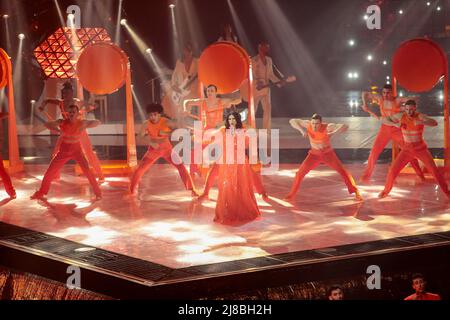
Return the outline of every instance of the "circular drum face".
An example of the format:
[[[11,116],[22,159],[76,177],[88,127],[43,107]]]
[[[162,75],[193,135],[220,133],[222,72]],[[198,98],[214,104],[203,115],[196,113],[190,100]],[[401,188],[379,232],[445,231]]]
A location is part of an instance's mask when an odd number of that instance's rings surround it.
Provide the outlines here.
[[[243,48],[236,44],[228,42],[218,42],[205,49],[202,54],[199,61],[199,80],[206,86],[213,84],[213,85],[217,86],[219,95],[233,92],[239,89],[244,81],[247,80],[250,61],[248,54]]]
[[[84,50],[80,56],[77,65],[77,75],[83,87],[92,93],[100,95],[110,94],[122,87],[126,80],[128,64],[129,63],[127,55],[118,47],[116,45],[107,43],[95,43],[84,49]]]
[[[393,59],[393,74],[397,79],[398,83],[407,90],[413,92],[423,92],[431,90],[437,84],[439,80],[446,72],[446,58],[439,46],[430,40],[424,39],[416,39],[406,42],[399,47],[396,52]]]

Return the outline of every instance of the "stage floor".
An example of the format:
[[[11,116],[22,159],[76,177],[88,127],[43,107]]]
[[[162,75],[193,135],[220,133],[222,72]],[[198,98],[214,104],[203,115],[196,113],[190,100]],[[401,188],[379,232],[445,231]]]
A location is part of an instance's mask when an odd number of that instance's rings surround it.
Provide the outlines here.
[[[92,193],[86,178],[73,176],[73,166],[66,166],[60,180],[54,183],[46,203],[29,200],[30,195],[38,188],[46,167],[42,165],[27,165],[26,172],[13,176],[13,182],[17,189],[18,199],[11,201],[5,199],[0,202],[0,221],[76,242],[85,247],[94,247],[158,264],[175,269],[323,248],[422,234],[450,231],[450,217],[449,202],[429,176],[424,184],[413,175],[401,175],[389,198],[379,200],[376,195],[382,190],[388,167],[382,164],[378,165],[371,183],[359,185],[365,202],[356,202],[350,195],[337,173],[323,166],[312,172],[306,177],[294,202],[289,203],[282,200],[288,192],[298,165],[282,165],[276,175],[262,177],[271,198],[267,203],[258,195],[257,200],[263,215],[260,220],[238,227],[226,227],[213,222],[217,190],[213,189],[210,196],[211,200],[199,202],[191,197],[190,192],[185,191],[175,169],[167,165],[158,164],[144,176],[138,195],[134,197],[127,194],[128,181],[127,177],[110,177],[102,186],[104,197],[100,202],[90,203]],[[364,168],[364,164],[348,164],[347,168],[351,171],[355,178],[359,178]],[[7,197],[2,189],[0,193],[0,200]],[[196,179],[196,186],[202,186],[202,180]]]

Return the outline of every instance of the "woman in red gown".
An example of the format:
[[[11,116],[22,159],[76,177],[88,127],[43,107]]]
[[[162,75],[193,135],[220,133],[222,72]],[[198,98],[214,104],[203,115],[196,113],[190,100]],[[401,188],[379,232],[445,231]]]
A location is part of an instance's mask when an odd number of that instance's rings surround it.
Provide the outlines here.
[[[257,219],[261,216],[254,194],[254,184],[252,170],[249,164],[247,156],[245,156],[245,162],[240,164],[237,160],[240,158],[237,156],[238,146],[238,137],[240,136],[245,139],[247,146],[248,140],[245,136],[245,131],[242,125],[240,114],[236,112],[228,114],[225,125],[227,130],[222,129],[223,135],[223,161],[219,161],[216,165],[218,169],[218,197],[215,212],[215,216],[214,221],[222,224],[231,225],[241,225]],[[226,161],[226,141],[233,141],[234,147],[234,161]]]

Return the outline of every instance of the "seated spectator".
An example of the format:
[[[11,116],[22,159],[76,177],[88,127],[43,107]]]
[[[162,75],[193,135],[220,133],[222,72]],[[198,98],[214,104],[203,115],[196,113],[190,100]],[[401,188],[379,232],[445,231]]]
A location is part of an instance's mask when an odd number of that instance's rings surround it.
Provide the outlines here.
[[[413,275],[412,280],[412,286],[415,291],[415,293],[405,298],[404,300],[441,300],[441,297],[437,294],[430,293],[426,292],[426,282],[424,276],[418,273]]]
[[[334,285],[330,287],[328,291],[328,300],[342,300],[344,299],[344,295],[342,287],[338,285]]]

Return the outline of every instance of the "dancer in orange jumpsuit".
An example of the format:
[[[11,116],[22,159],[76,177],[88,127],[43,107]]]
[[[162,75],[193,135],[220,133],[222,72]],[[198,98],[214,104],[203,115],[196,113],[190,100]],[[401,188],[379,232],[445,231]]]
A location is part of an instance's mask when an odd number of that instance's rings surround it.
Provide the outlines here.
[[[355,199],[361,202],[362,198],[357,188],[354,180],[350,173],[344,168],[331,145],[330,141],[330,137],[336,134],[346,131],[348,126],[341,124],[331,124],[323,123],[320,115],[314,114],[310,120],[292,119],[290,121],[291,126],[299,131],[303,137],[309,137],[311,148],[306,158],[301,165],[297,173],[290,192],[286,198],[288,200],[292,200],[296,194],[305,175],[322,163],[326,164],[337,171],[342,176],[350,194],[355,194]]]
[[[433,176],[446,196],[450,198],[450,193],[446,182],[444,176],[440,174],[423,138],[424,126],[430,126],[432,127],[437,126],[437,122],[427,116],[416,111],[417,106],[415,100],[410,100],[406,102],[405,111],[383,119],[385,125],[398,128],[401,132],[405,143],[403,148],[390,168],[384,190],[379,194],[379,198],[383,198],[388,196],[394,184],[396,178],[407,163],[414,159],[421,160],[427,169]]]
[[[227,116],[226,127],[221,129],[223,142],[222,147],[222,161],[213,165],[216,169],[218,177],[218,197],[215,212],[215,216],[214,221],[222,224],[233,225],[240,225],[254,220],[261,216],[254,194],[254,174],[251,168],[247,157],[243,158],[243,163],[239,163],[238,146],[238,137],[246,138],[239,113],[233,112]],[[226,152],[227,148],[226,143],[232,141],[234,150],[232,155],[235,159],[228,159],[232,156]]]
[[[388,126],[383,123],[380,128],[368,159],[367,167],[361,179],[363,181],[369,181],[377,161],[380,155],[391,139],[393,141],[402,148],[404,143],[400,129],[396,127]],[[372,112],[367,106],[367,100],[371,99],[376,101],[380,107],[380,113],[383,118],[391,116],[401,111],[401,105],[410,99],[406,97],[393,97],[393,90],[391,85],[385,85],[382,90],[382,95],[374,94],[365,91],[362,96],[363,102],[363,110],[367,112],[372,116],[379,119],[378,115]],[[411,165],[419,177],[423,181],[425,178],[417,160],[413,158]]]
[[[67,114],[67,119],[50,122],[46,123],[46,127],[50,130],[61,132],[61,145],[56,155],[52,160],[45,174],[40,188],[30,199],[43,199],[48,194],[52,181],[58,176],[61,169],[69,160],[74,160],[79,164],[85,175],[88,179],[94,191],[97,200],[101,199],[102,195],[101,191],[93,173],[90,169],[87,161],[84,155],[81,144],[81,139],[82,133],[87,129],[97,127],[101,122],[97,120],[79,120],[79,109],[77,105],[72,105],[68,107]]]
[[[52,117],[45,111],[45,106],[50,103],[58,105],[60,109],[62,118],[65,119],[67,118],[67,112],[64,106],[75,105],[79,106],[80,110],[80,114],[83,119],[85,118],[87,113],[93,110],[94,108],[90,106],[88,107],[82,107],[79,100],[74,98],[74,93],[72,85],[67,81],[61,91],[62,100],[56,99],[48,99],[44,100],[43,104],[39,108],[39,110],[44,113],[47,117],[49,121],[53,121]],[[86,131],[84,131],[81,136],[80,140],[82,147],[84,153],[89,163],[92,167],[100,182],[103,182],[105,178],[103,174],[100,162],[97,156],[94,151],[88,135]],[[59,139],[56,145],[53,153],[53,157],[57,154],[62,140]],[[87,104],[90,105],[89,101]]]
[[[239,99],[219,98],[217,94],[217,87],[211,84],[205,89],[206,98],[187,100],[184,105],[184,109],[187,115],[195,120],[202,122],[202,130],[217,129],[223,125],[224,111],[241,102],[240,97]],[[197,174],[201,175],[199,165],[194,162],[194,151],[191,154],[191,159],[190,172],[192,175]],[[199,106],[199,114],[195,116],[192,112],[192,107]],[[202,150],[209,144],[201,140]],[[199,141],[194,140],[194,145],[199,144]],[[195,140],[201,137],[194,137]]]
[[[143,125],[141,134],[143,135],[147,134],[150,140],[149,147],[140,164],[134,173],[131,179],[130,190],[131,193],[135,193],[137,187],[142,177],[145,173],[159,158],[163,158],[177,169],[184,184],[186,189],[195,193],[191,176],[183,164],[180,158],[177,154],[172,152],[172,146],[169,139],[171,131],[175,128],[175,124],[170,122],[167,118],[162,118],[163,108],[160,104],[152,104],[147,107],[147,110],[149,120]],[[180,164],[175,164],[176,162]]]
[[[10,177],[6,171],[3,164],[3,161],[1,151],[0,153],[0,176],[3,183],[6,191],[11,199],[15,199],[16,197],[16,192],[12,184]],[[8,113],[4,113],[0,112],[0,120],[1,120],[8,117],[9,115]]]

